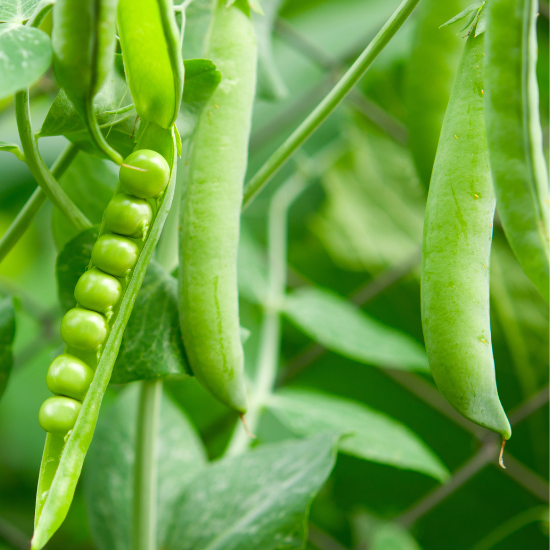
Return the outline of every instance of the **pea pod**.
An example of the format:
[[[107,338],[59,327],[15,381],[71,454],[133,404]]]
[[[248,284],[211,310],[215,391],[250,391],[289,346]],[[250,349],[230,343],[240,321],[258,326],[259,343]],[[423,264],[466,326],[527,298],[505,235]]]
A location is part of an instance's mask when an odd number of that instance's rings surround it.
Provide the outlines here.
[[[432,375],[441,393],[456,410],[471,421],[497,432],[507,439],[512,435],[510,425],[498,397],[491,341],[489,305],[489,264],[495,206],[495,200],[489,167],[483,103],[483,34],[475,37],[473,31],[467,40],[447,109],[435,160],[426,209],[423,243],[423,257],[421,283],[423,331]]]
[[[75,292],[79,305],[65,315],[62,324],[62,336],[66,344],[64,354],[52,363],[48,375],[48,387],[60,395],[46,401],[41,409],[40,420],[42,427],[48,432],[40,472],[36,503],[35,530],[32,542],[32,550],[41,549],[62,523],[69,509],[88,448],[91,442],[102,399],[108,385],[127,322],[168,213],[173,196],[176,178],[177,128],[166,130],[153,123],[147,123],[138,140],[135,150],[147,150],[157,161],[159,156],[165,159],[167,167],[163,190],[154,197],[147,196],[148,209],[141,208],[145,199],[130,198],[139,203],[143,218],[138,235],[133,232],[134,226],[130,224],[131,234],[110,235],[104,218],[98,241],[104,243],[99,247],[95,244],[89,269],[81,278]],[[113,200],[118,208],[120,194],[129,203],[126,187],[120,182]],[[146,195],[151,186],[145,182],[140,194]],[[130,217],[135,221],[136,212],[128,206]],[[134,253],[129,261],[126,251],[129,246]],[[153,169],[146,172],[156,178],[158,174]],[[116,237],[115,241],[105,244],[105,239]]]
[[[129,85],[134,101],[136,111],[142,120],[154,122],[164,128],[169,128],[174,124],[179,110],[183,92],[184,72],[178,31],[173,14],[172,0],[120,0],[118,7],[118,26],[122,51]]]
[[[486,113],[489,153],[499,213],[505,233],[512,249],[524,271],[548,303],[549,297],[549,263],[548,176],[543,152],[542,137],[539,115],[539,98],[536,76],[537,46],[536,32],[537,0],[491,0],[488,4],[487,43],[485,63]]]
[[[180,320],[184,342],[191,368],[198,380],[222,402],[242,413],[246,412],[247,404],[243,375],[243,352],[240,337],[236,263],[244,179],[247,163],[247,154],[256,76],[256,41],[249,15],[237,4],[227,7],[225,0],[218,0],[211,25],[206,56],[214,62],[223,77],[220,84],[200,115],[195,132],[190,159],[189,177],[183,199],[181,213],[179,289],[180,303]]]
[[[52,46],[53,52],[53,63],[56,79],[74,105],[87,128],[96,146],[106,155],[117,164],[122,164],[122,156],[108,144],[101,132],[93,110],[93,99],[105,81],[113,66],[116,41],[116,12],[117,0],[56,0],[53,9]]]
[[[455,31],[448,27],[439,27],[464,8],[467,0],[425,0],[419,5],[411,59],[407,66],[408,72],[406,91],[410,150],[422,183],[428,189],[442,124],[462,49],[462,44]]]

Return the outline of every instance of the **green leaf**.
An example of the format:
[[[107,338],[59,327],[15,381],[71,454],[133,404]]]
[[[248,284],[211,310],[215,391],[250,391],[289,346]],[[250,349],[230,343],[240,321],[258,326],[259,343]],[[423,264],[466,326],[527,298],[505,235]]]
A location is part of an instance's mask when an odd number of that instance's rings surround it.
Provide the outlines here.
[[[222,460],[199,472],[175,505],[173,511],[173,527],[166,546],[166,550],[275,550],[303,548],[306,537],[307,518],[311,502],[328,477],[335,463],[335,434],[323,434],[301,441],[294,440],[272,445],[266,445],[247,454]]]
[[[417,471],[442,481],[449,477],[447,469],[431,449],[410,429],[394,419],[357,402],[323,393],[304,390],[284,389],[273,396],[267,405],[275,416],[295,434],[305,436],[322,432],[348,434],[340,440],[339,447],[340,451],[359,458],[396,467],[401,469]]]
[[[170,374],[191,374],[186,357],[180,328],[178,312],[177,281],[158,264],[151,261],[123,337],[122,343],[112,376],[111,383],[125,383],[137,380],[152,379]]]
[[[295,291],[286,298],[283,308],[284,313],[292,323],[313,339],[331,351],[360,362],[380,367],[389,367],[397,369],[429,372],[427,356],[421,345],[408,335],[386,326],[366,314],[350,302],[328,290],[317,288],[304,288]]]
[[[0,22],[17,23],[22,23],[29,19],[34,12],[39,3],[39,0],[3,0],[0,4]]]
[[[0,24],[0,72],[2,76],[0,80],[0,100],[28,87],[35,82],[46,72],[50,65],[52,54],[50,39],[47,34],[37,28],[27,27],[16,24],[7,24]]]
[[[0,299],[0,398],[6,387],[7,383],[13,364],[12,346],[15,334],[15,314],[13,300],[14,299],[10,296]]]
[[[123,391],[100,419],[84,470],[84,496],[92,535],[99,550],[131,550],[131,524],[133,500],[133,469],[135,461],[136,423],[139,394],[139,385],[132,385]],[[206,455],[200,439],[187,418],[165,393],[161,405],[158,438],[158,548],[164,547],[168,532],[169,520],[174,503],[184,488],[206,464]]]
[[[97,225],[82,232],[67,242],[64,247],[58,255],[56,262],[56,273],[58,288],[58,295],[62,311],[65,312],[76,306],[76,301],[74,297],[74,290],[79,278],[85,271],[90,261],[93,246],[99,235],[99,226]]]
[[[25,162],[25,159],[24,154],[18,145],[16,144],[0,141],[0,151],[9,152],[13,154],[20,160],[24,162]]]
[[[242,224],[240,236],[238,256],[238,277],[239,293],[250,302],[258,304],[264,304],[267,296],[268,278],[265,255],[261,247],[254,239],[250,231],[246,226]]]
[[[273,51],[273,29],[280,8],[282,4],[282,0],[266,0],[264,3],[264,14],[253,13],[252,18],[258,42],[257,96],[263,99],[274,101],[278,101],[287,97],[289,92],[285,83],[276,64]]]
[[[396,523],[391,523],[383,521],[360,510],[353,518],[354,538],[359,548],[367,547],[371,550],[422,550],[418,543],[407,530]]]
[[[219,84],[221,80],[221,75],[212,61],[205,59],[189,59],[184,61],[185,74],[183,102],[189,104],[194,104],[198,103],[202,104],[208,100]]]
[[[113,194],[115,188],[118,182],[117,174],[113,168],[113,164],[97,157],[80,152],[73,161],[59,182],[69,197],[80,209],[93,224],[101,223],[104,211]],[[56,246],[59,251],[69,240],[77,235],[78,231],[66,218],[62,213],[54,209],[52,215],[52,229]]]

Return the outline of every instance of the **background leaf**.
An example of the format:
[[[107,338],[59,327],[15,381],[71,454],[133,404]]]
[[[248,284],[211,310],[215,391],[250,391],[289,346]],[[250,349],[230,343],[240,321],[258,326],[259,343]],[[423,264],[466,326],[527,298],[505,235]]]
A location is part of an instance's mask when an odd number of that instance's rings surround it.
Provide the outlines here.
[[[314,340],[330,350],[360,362],[382,367],[388,367],[405,370],[429,371],[427,357],[422,347],[409,336],[384,325],[369,316],[351,303],[328,290],[302,287],[287,296],[284,305],[284,314],[298,327]]]
[[[125,383],[144,379],[148,380],[169,374],[185,374],[190,373],[183,344],[178,314],[177,281],[153,260],[149,266],[126,328],[112,377],[112,383]]]
[[[9,296],[0,299],[0,399],[5,389],[13,364],[12,346],[15,334],[15,314],[13,302],[13,298]]]
[[[397,467],[421,472],[441,481],[447,479],[449,475],[448,471],[441,461],[413,431],[397,421],[360,403],[326,394],[306,390],[286,389],[278,392],[272,397],[268,405],[270,409],[280,421],[296,434],[306,436],[322,432],[337,433],[344,435],[339,443],[340,451],[356,457]]]
[[[33,13],[40,2],[40,0],[3,0],[0,4],[0,22],[18,23],[22,23],[29,19],[29,18]]]
[[[18,145],[16,144],[0,141],[0,151],[9,152],[13,154],[20,160],[24,161],[24,155],[22,151]]]
[[[139,385],[132,385],[123,391],[100,419],[84,468],[84,490],[90,527],[95,542],[100,550],[131,550],[131,521],[133,501],[133,468],[135,461],[135,444]],[[205,465],[206,456],[201,442],[185,415],[178,409],[167,395],[163,395],[161,406],[158,439],[158,536],[159,548],[165,544],[171,511],[175,501],[186,486]]]
[[[36,28],[26,27],[16,24],[0,24],[0,73],[2,77],[0,81],[0,100],[16,92],[28,87],[41,77],[47,70],[50,64],[52,55],[50,40],[47,34]]]
[[[176,504],[173,512],[173,527],[165,550],[276,550],[303,548],[306,532],[306,518],[312,500],[326,480],[335,463],[335,435],[323,434],[303,441],[292,441],[266,446],[247,454],[223,460],[214,464],[200,472],[186,489],[182,497]]]

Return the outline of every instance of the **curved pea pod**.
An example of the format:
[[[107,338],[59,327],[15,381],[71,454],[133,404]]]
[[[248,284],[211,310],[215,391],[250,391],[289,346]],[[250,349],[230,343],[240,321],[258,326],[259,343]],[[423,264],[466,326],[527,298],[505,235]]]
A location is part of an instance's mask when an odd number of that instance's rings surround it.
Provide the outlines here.
[[[117,0],[57,0],[53,7],[52,47],[53,51],[53,67],[58,82],[74,105],[87,128],[95,144],[105,155],[118,164],[122,163],[122,156],[108,144],[101,132],[93,111],[93,99],[104,83],[113,66],[116,42],[116,14]]]
[[[491,167],[497,199],[498,210],[507,239],[523,270],[537,288],[547,302],[549,298],[548,176],[543,152],[542,135],[539,117],[539,97],[536,78],[537,47],[536,34],[537,2],[533,0],[492,0],[487,3],[488,14],[486,35],[485,82],[487,134]]]
[[[243,370],[243,351],[240,336],[236,264],[244,178],[247,164],[247,154],[256,76],[256,40],[250,19],[236,4],[227,8],[222,0],[216,7],[209,34],[210,38],[206,56],[215,63],[222,76],[222,81],[201,113],[195,132],[190,159],[189,176],[181,208],[180,257],[179,283],[180,319],[184,343],[192,370],[197,378],[211,393],[228,406],[242,413],[246,412],[247,406]]]
[[[491,341],[489,302],[489,264],[495,206],[495,200],[489,166],[483,105],[483,34],[476,37],[471,33],[466,43],[444,120],[428,196],[424,229],[421,285],[422,307],[422,323],[431,372],[439,389],[448,402],[465,417],[508,438],[512,435],[510,425],[498,397]]]
[[[108,386],[121,343],[123,334],[148,266],[158,241],[172,202],[175,185],[178,135],[176,127],[165,129],[153,123],[146,123],[136,146],[136,150],[149,149],[161,154],[166,160],[170,169],[168,185],[160,195],[151,200],[154,216],[147,228],[147,233],[134,241],[139,250],[136,264],[119,278],[120,288],[112,276],[104,274],[98,280],[97,273],[102,274],[95,268],[88,271],[93,280],[85,276],[76,295],[83,295],[100,309],[110,309],[110,314],[106,319],[108,330],[106,337],[98,346],[74,346],[75,342],[70,338],[63,355],[85,364],[95,371],[89,388],[82,389],[77,383],[77,390],[85,395],[73,428],[64,435],[48,432],[41,466],[36,500],[35,529],[32,541],[32,550],[38,550],[44,546],[63,522],[69,510],[87,451],[92,439],[103,396]],[[105,219],[100,230],[100,235],[105,235],[106,225]],[[59,384],[54,384],[55,368],[51,375],[53,387],[59,389]],[[99,313],[85,310],[95,318],[102,317]],[[105,284],[109,284],[109,292],[103,292]],[[101,300],[94,294],[97,290],[100,294]],[[123,191],[120,184],[117,191]],[[44,412],[44,419],[50,420]],[[73,330],[69,325],[66,330]]]
[[[164,128],[169,128],[174,124],[179,110],[183,92],[184,72],[179,36],[171,0],[120,0],[118,7],[118,26],[126,73],[136,111],[143,120],[155,123]]]
[[[471,0],[424,0],[419,4],[410,62],[407,65],[406,96],[408,116],[409,145],[418,174],[426,190],[428,189],[442,124],[450,95],[463,46],[463,41],[451,27],[440,27],[464,8]]]

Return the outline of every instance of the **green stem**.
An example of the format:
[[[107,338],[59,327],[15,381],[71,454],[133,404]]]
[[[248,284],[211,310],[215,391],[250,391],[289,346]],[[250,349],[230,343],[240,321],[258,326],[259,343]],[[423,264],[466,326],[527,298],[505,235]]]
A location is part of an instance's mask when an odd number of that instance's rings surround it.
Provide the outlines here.
[[[297,173],[281,186],[274,195],[270,205],[268,227],[269,275],[269,283],[267,300],[264,306],[256,379],[246,418],[249,429],[254,433],[257,429],[264,406],[269,400],[274,388],[279,360],[279,354],[281,333],[280,326],[280,312],[287,284],[287,260],[288,212],[291,205],[308,184],[308,180],[301,173]],[[240,454],[248,448],[251,439],[238,424],[226,451],[226,455],[231,456]]]
[[[92,224],[71,200],[60,186],[45,164],[39,152],[37,141],[32,131],[29,101],[29,91],[27,89],[15,94],[15,106],[17,125],[22,146],[27,164],[33,176],[48,198],[74,225],[80,231],[89,228]]]
[[[85,104],[85,110],[87,122],[87,127],[91,138],[98,149],[108,156],[115,164],[120,165],[123,163],[123,157],[114,149],[108,144],[99,127],[93,108],[93,100],[87,100]]]
[[[162,377],[151,381],[146,380],[141,383],[140,396],[138,409],[134,487],[133,544],[133,550],[156,550],[157,494],[157,477],[158,433],[159,418],[162,395]]]
[[[37,213],[46,200],[47,196],[39,186],[33,193],[15,219],[0,239],[0,263],[16,244],[26,231]],[[51,171],[52,175],[57,179],[61,177],[72,161],[78,152],[78,148],[70,143],[59,156],[52,166]]]
[[[305,120],[275,152],[244,187],[243,209],[247,208],[254,198],[277,172],[331,113],[359,81],[378,55],[407,19],[420,0],[404,0],[391,17],[355,62],[324,99]]]

